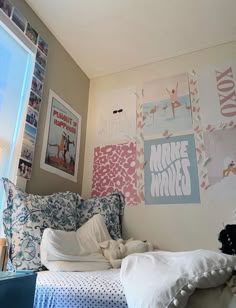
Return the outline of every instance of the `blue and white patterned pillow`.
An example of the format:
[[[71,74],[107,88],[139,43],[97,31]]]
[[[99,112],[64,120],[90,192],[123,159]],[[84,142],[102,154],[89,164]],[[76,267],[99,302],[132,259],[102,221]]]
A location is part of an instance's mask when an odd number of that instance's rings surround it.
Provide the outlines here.
[[[14,269],[24,269],[37,270],[41,267],[40,254],[40,243],[44,229],[48,227],[59,230],[70,231],[76,231],[76,221],[77,207],[80,202],[80,197],[77,193],[69,192],[65,192],[55,193],[51,195],[44,196],[28,194],[19,189],[11,182],[7,179],[3,177],[3,182],[7,198],[7,205],[3,212],[3,223],[5,235],[10,249],[8,253]]]
[[[104,216],[106,225],[109,233],[112,239],[116,240],[122,237],[120,219],[124,211],[125,201],[123,196],[120,192],[116,192],[116,191],[106,196],[98,197],[93,197],[85,200],[81,200],[81,201],[78,205],[78,209],[77,228],[81,227],[85,223],[95,214],[100,214]]]

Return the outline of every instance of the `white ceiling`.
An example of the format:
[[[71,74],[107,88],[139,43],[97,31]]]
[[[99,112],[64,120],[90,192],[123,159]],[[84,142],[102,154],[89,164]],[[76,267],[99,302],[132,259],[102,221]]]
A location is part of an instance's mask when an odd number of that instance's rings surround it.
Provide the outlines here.
[[[236,0],[26,0],[27,2],[83,70],[91,78],[108,74],[152,62],[168,58],[231,41],[236,40]]]

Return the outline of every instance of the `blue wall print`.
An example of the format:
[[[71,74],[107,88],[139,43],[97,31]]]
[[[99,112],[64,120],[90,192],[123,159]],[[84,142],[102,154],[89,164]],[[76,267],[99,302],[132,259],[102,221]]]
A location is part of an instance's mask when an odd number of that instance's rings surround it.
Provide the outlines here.
[[[188,135],[183,135],[166,138],[147,140],[144,141],[144,153],[145,165],[144,170],[145,192],[145,204],[173,204],[196,203],[200,203],[199,183],[198,178],[198,172],[195,148],[194,134],[186,134]]]

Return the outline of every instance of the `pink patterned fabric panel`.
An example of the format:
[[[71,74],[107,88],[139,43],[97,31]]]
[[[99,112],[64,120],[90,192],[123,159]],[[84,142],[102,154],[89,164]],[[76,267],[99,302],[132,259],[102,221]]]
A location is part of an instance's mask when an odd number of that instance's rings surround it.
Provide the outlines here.
[[[133,142],[131,142],[126,144],[110,145],[99,147],[101,146],[95,148],[94,153],[93,175],[92,182],[92,196],[102,196],[106,195],[110,193],[116,189],[122,192],[125,197],[126,205],[137,205],[136,172],[136,144]]]

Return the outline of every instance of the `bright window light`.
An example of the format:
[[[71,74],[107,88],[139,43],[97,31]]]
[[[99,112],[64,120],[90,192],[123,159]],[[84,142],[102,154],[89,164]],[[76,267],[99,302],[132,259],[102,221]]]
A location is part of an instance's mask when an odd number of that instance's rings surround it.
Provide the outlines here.
[[[15,183],[20,152],[22,143],[24,128],[27,107],[34,63],[35,54],[28,49],[15,34],[13,34],[0,20],[0,178],[6,177]],[[4,207],[3,206],[4,192],[2,183],[0,183],[0,208]]]

